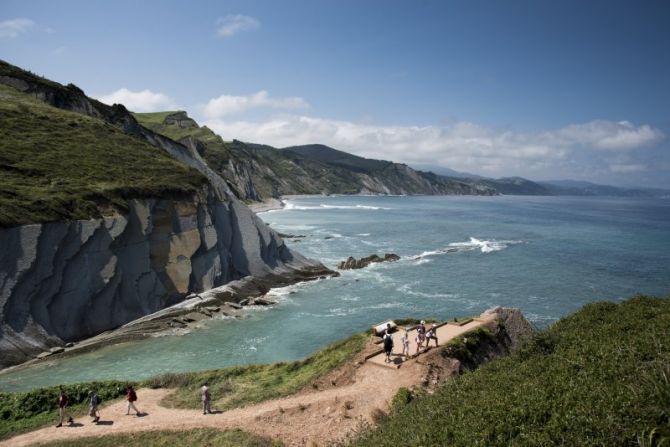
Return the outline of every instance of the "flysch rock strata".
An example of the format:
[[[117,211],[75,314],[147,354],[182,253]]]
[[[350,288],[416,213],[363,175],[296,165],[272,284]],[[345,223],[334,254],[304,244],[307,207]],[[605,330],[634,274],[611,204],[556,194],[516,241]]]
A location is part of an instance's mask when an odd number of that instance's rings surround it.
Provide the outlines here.
[[[0,367],[7,367],[41,356],[52,348],[83,340],[117,328],[121,329],[97,337],[84,345],[89,347],[110,342],[137,338],[170,328],[156,313],[183,301],[190,293],[211,290],[205,303],[209,305],[261,295],[271,287],[324,276],[333,273],[319,263],[305,258],[285,246],[283,240],[241,203],[235,200],[221,201],[219,193],[208,186],[191,200],[129,200],[129,215],[99,219],[28,225],[0,230]],[[183,311],[177,306],[170,314],[171,318]],[[214,288],[228,283],[232,284],[223,291]]]
[[[232,301],[225,308],[232,308],[245,298],[261,296],[268,288],[336,274],[319,263],[290,250],[279,236],[234,196],[227,182],[206,164],[193,141],[177,142],[143,127],[122,105],[107,106],[89,98],[74,84],[64,87],[27,74],[22,78],[0,75],[0,84],[10,85],[53,106],[105,120],[133,137],[141,138],[206,176],[209,184],[192,197],[134,200],[128,201],[129,214],[97,219],[27,225],[0,230],[0,368],[22,363],[65,346],[65,354],[80,347],[149,335],[169,328],[166,322],[178,318],[182,309],[175,307],[173,318],[161,320],[160,311],[180,303],[186,306],[188,295],[213,289],[218,298],[212,302]],[[188,126],[179,113],[171,117]],[[227,292],[216,289],[228,284]]]

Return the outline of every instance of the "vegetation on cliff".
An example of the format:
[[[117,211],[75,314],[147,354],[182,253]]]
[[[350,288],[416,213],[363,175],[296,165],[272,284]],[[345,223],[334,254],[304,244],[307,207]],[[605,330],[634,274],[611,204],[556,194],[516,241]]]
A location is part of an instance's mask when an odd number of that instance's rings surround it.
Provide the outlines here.
[[[596,303],[587,305],[578,312],[561,320],[535,337],[531,343],[510,356],[490,363],[474,372],[465,374],[448,382],[432,395],[425,395],[412,399],[405,396],[396,399],[393,411],[377,428],[364,433],[352,444],[358,446],[440,445],[464,446],[555,445],[659,446],[662,439],[670,437],[670,299],[636,297],[620,304]],[[471,340],[458,340],[444,352],[467,357],[472,347]]]
[[[160,149],[125,133],[120,129],[100,119],[56,108],[8,86],[0,85],[0,208],[0,227],[10,227],[23,224],[98,217],[116,210],[124,212],[127,199],[151,197],[170,197],[191,194],[205,184],[206,179],[203,175],[179,162]]]
[[[241,200],[263,200],[283,195],[300,194],[347,194],[368,193],[391,194],[474,194],[489,195],[497,193],[494,188],[471,180],[454,179],[412,169],[406,165],[380,160],[366,159],[322,145],[298,146],[280,149],[265,145],[246,143],[237,140],[226,141],[206,127],[180,126],[173,121],[172,117],[185,112],[160,112],[156,113],[135,113],[135,118],[145,127],[178,141],[190,138],[196,141],[197,149],[210,166],[224,177]]]

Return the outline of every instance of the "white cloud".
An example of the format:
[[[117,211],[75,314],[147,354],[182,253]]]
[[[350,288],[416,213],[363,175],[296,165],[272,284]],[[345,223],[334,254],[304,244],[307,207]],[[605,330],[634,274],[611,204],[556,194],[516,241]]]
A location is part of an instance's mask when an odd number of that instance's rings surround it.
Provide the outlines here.
[[[0,38],[15,38],[24,33],[25,33],[35,25],[35,22],[30,19],[24,18],[17,18],[0,22]]]
[[[240,96],[222,95],[217,98],[211,99],[204,107],[203,112],[208,119],[215,119],[249,110],[255,108],[290,109],[301,109],[309,107],[308,103],[302,98],[298,97],[271,97],[265,89],[258,92],[247,96]]]
[[[612,122],[601,120],[595,120],[588,123],[568,126],[556,133],[559,138],[565,138],[569,141],[577,142],[582,144],[591,146],[598,149],[620,151],[635,149],[655,144],[662,140],[664,136],[662,132],[647,125],[643,125],[638,127],[627,121]]]
[[[126,88],[122,88],[107,95],[98,96],[97,99],[104,103],[111,105],[117,103],[122,104],[129,110],[137,112],[148,112],[170,110],[179,108],[170,97],[162,93],[156,93],[147,89],[135,92]]]
[[[635,163],[630,164],[611,164],[609,167],[610,171],[616,173],[628,173],[643,172],[648,170],[646,165]]]
[[[490,175],[530,175],[541,172],[547,173],[560,166],[567,168],[582,162],[576,161],[581,157],[598,158],[603,149],[629,150],[657,143],[665,137],[661,132],[646,125],[636,126],[628,122],[620,123],[599,120],[542,132],[520,132],[494,129],[467,122],[460,122],[447,126],[385,126],[292,115],[260,122],[224,120],[218,117],[203,122],[226,139],[237,139],[282,147],[313,143],[321,143],[365,157],[390,160],[412,164],[437,165],[465,171],[486,173]],[[609,169],[630,172],[641,167],[630,163],[628,168],[620,166]]]
[[[260,23],[256,18],[251,17],[238,14],[236,15],[228,15],[217,20],[217,36],[224,38],[230,37],[242,31],[248,31],[257,29],[260,27]]]

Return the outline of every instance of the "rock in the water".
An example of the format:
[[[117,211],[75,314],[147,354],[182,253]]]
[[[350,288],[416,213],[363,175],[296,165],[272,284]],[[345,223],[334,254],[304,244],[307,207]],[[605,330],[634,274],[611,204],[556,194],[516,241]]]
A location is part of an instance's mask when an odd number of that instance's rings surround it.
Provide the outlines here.
[[[277,304],[277,302],[275,301],[270,300],[262,298],[255,298],[252,302],[251,304],[265,306]]]
[[[346,261],[339,262],[338,268],[342,270],[354,269],[358,269],[366,267],[372,263],[387,262],[391,262],[399,260],[401,258],[396,254],[390,253],[386,253],[383,258],[375,254],[360,259],[356,259],[350,256]]]

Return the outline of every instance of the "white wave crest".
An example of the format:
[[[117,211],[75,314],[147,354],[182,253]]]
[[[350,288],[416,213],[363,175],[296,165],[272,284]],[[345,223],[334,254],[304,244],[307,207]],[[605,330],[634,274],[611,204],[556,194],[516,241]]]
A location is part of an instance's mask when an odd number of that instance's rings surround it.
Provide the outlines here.
[[[310,206],[296,205],[290,202],[286,201],[283,210],[313,210],[336,209],[366,210],[389,210],[392,208],[387,208],[375,206],[371,206],[358,204],[354,205],[335,205],[319,204],[319,206]]]
[[[479,250],[483,253],[490,253],[500,251],[511,245],[521,244],[524,241],[512,240],[481,240],[470,236],[470,241],[466,242],[458,242],[450,243],[446,248],[429,251],[425,251],[417,255],[406,256],[405,259],[410,260],[417,260],[428,257],[458,252]]]
[[[462,242],[450,243],[448,247],[452,247],[463,250],[474,250],[479,249],[483,253],[489,253],[502,250],[508,247],[508,246],[522,243],[522,241],[510,240],[504,240],[500,241],[492,240],[480,240],[470,236],[470,242]]]

